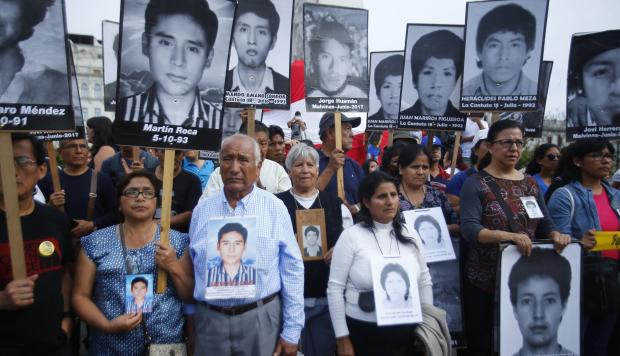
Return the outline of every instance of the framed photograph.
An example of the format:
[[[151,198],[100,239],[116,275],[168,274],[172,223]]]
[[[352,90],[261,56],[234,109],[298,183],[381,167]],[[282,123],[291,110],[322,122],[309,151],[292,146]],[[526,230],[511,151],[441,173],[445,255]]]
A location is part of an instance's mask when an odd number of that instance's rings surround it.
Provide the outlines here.
[[[364,9],[319,5],[307,3],[304,6],[304,55],[307,111],[313,111],[368,112],[368,11]]]
[[[226,69],[235,3],[227,0],[123,0],[121,7],[118,99],[114,124],[114,134],[117,144],[160,148],[218,150],[221,140],[222,104]]]
[[[71,50],[70,60],[71,68],[71,86],[73,113],[75,129],[74,131],[64,132],[42,132],[40,131],[30,132],[40,140],[48,141],[72,139],[86,139],[86,130],[82,112],[80,95],[78,88],[78,83],[75,68],[73,57],[73,50]]]
[[[433,207],[435,208],[410,210],[403,213],[408,230],[419,235],[422,243],[422,247],[427,263],[430,263],[456,259],[456,257],[447,226],[441,207]]]
[[[433,301],[434,305],[446,311],[446,315],[448,326],[452,339],[453,347],[461,347],[466,345],[461,292],[460,271],[460,267],[459,263],[460,259],[460,243],[458,238],[451,239],[457,259],[428,264],[429,270],[433,283]]]
[[[539,90],[538,94],[539,102],[536,111],[528,112],[519,112],[517,111],[503,112],[499,114],[500,120],[513,120],[518,122],[523,128],[524,136],[529,138],[542,137],[542,133],[546,101],[551,74],[553,65],[553,61],[543,61],[539,83]]]
[[[620,105],[618,101],[617,85],[618,81],[618,68],[620,64],[620,29],[601,32],[582,34],[574,34],[571,41],[567,89],[566,128],[568,140],[603,138],[610,140],[620,138]]]
[[[208,236],[206,249],[207,259],[207,285],[204,298],[211,300],[237,298],[254,298],[256,294],[256,283],[257,273],[255,265],[257,252],[256,229],[256,216],[251,216],[215,218],[209,219],[207,231]]]
[[[371,268],[375,306],[377,319],[377,324],[380,326],[418,323],[422,322],[422,312],[417,281],[413,272],[413,266],[417,265],[411,256],[406,256],[389,257],[377,256],[371,260]]]
[[[461,96],[461,111],[503,112],[508,111],[536,111],[539,102],[538,93],[538,84],[543,55],[545,33],[548,5],[548,0],[504,0],[500,1],[480,1],[467,3],[466,18],[465,55]]]
[[[71,105],[69,50],[69,44],[66,32],[66,19],[63,0],[35,1],[22,1],[4,1],[2,12],[2,44],[0,48],[0,58],[4,58],[0,67],[0,78],[12,78],[9,83],[0,82],[0,131],[74,131],[73,109]]]
[[[464,30],[463,26],[451,25],[432,25],[408,24],[406,37],[405,60],[403,68],[398,125],[398,130],[431,130],[464,131],[467,117],[458,110],[460,99],[460,86],[463,69]]]
[[[396,129],[397,125],[400,101],[400,96],[402,80],[402,69],[404,62],[404,51],[387,51],[385,52],[370,52],[370,74],[369,113],[366,125],[367,130],[373,130]]]
[[[305,210],[296,210],[296,224],[297,238],[303,260],[305,261],[322,260],[328,249],[327,245],[325,219],[324,209],[305,209]]]
[[[153,311],[154,288],[153,283],[153,274],[131,274],[125,276],[125,314],[145,313],[149,313]]]
[[[561,254],[556,253],[551,244],[535,245],[530,256],[523,256],[515,245],[509,245],[503,250],[501,256],[500,305],[500,355],[580,355],[580,339],[581,246],[577,243],[572,243],[565,248]]]
[[[119,23],[110,21],[103,21],[102,24],[103,70],[104,78],[104,105],[105,111],[110,111],[114,112],[116,108],[117,88],[117,80],[120,36],[119,31]]]
[[[294,0],[239,0],[236,10],[227,70],[224,102],[227,107],[249,107],[288,110],[290,106],[290,63],[293,8]]]

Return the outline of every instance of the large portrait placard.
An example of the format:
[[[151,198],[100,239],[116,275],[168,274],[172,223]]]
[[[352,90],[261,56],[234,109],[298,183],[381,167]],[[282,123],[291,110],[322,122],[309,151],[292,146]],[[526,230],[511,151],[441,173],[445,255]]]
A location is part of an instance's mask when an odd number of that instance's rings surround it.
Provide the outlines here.
[[[417,265],[411,256],[399,256],[391,257],[375,256],[371,261],[371,268],[375,306],[378,326],[419,323],[422,322],[422,313],[417,280],[413,271],[413,266]]]
[[[103,70],[104,78],[104,105],[105,111],[115,111],[116,107],[117,89],[117,81],[119,50],[120,37],[119,30],[119,23],[110,21],[103,21],[102,24]]]
[[[559,255],[551,244],[535,245],[530,256],[523,256],[515,245],[506,246],[501,255],[501,277],[499,286],[500,298],[500,355],[580,355],[580,345],[581,248],[578,243],[571,243]]]
[[[165,148],[218,150],[220,145],[223,93],[235,2],[224,0],[123,0],[121,7],[118,98],[114,128],[115,139],[118,144]]]
[[[460,98],[460,85],[463,68],[463,51],[464,45],[463,36],[464,30],[463,26],[449,25],[430,25],[408,24],[406,37],[405,58],[403,69],[398,126],[398,130],[435,130],[464,131],[467,117],[458,110]]]
[[[40,131],[30,132],[40,140],[50,141],[57,140],[80,139],[86,139],[86,130],[82,112],[80,95],[79,93],[78,84],[73,55],[73,51],[72,49],[70,54],[71,74],[71,82],[72,104],[73,109],[72,113],[74,120],[75,130],[66,132],[42,132]]]
[[[66,35],[66,19],[63,0],[51,0],[49,1],[3,1],[2,16],[0,31],[1,40],[0,53],[1,62],[0,69],[0,81],[0,131],[68,131],[74,129],[74,121],[71,103],[69,51],[68,39]]]
[[[288,109],[290,105],[290,62],[293,7],[294,0],[240,0],[236,8],[226,80],[224,103],[229,107],[248,107],[278,109]]]
[[[517,112],[513,111],[500,113],[500,120],[504,120],[506,119],[516,121],[522,126],[524,133],[524,137],[542,137],[543,123],[548,89],[550,81],[553,64],[553,61],[543,61],[543,64],[541,68],[541,74],[539,84],[539,90],[538,94],[539,102],[536,111],[526,112]]]
[[[370,69],[369,113],[366,125],[367,130],[374,130],[395,129],[397,125],[400,101],[400,96],[402,80],[402,69],[404,62],[404,51],[387,51],[385,52],[370,52]]]
[[[306,97],[306,105],[307,111],[323,112],[328,111],[353,112],[368,112],[368,11],[364,9],[320,5],[305,3],[304,8],[304,50]]]
[[[539,102],[538,93],[538,84],[543,55],[544,42],[548,5],[548,0],[506,0],[504,1],[480,1],[467,3],[463,81],[461,93],[461,111],[470,111],[501,112],[508,111],[535,111]]]
[[[620,101],[618,97],[618,81],[620,77],[620,29],[601,32],[573,35],[571,43],[568,74],[566,120],[567,140],[604,138],[609,140],[620,138]]]

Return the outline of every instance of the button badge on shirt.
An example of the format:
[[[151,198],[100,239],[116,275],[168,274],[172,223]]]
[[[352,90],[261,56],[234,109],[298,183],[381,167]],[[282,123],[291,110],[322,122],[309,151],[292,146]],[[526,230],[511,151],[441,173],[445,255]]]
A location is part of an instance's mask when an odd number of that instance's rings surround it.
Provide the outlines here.
[[[50,241],[44,241],[39,244],[38,249],[39,254],[43,257],[49,257],[54,254],[55,250],[55,248],[54,244]]]

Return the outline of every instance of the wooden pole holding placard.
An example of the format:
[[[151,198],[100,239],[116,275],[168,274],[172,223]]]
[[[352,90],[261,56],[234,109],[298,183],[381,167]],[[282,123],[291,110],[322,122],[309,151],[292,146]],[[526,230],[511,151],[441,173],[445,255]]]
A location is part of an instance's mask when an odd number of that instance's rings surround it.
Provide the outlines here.
[[[428,131],[427,134],[427,148],[431,153],[432,151],[433,142],[434,136],[434,132],[432,131]]]
[[[24,247],[22,235],[21,220],[20,220],[14,157],[11,133],[0,132],[0,173],[2,188],[4,207],[6,215],[8,237],[13,280],[22,279],[27,277],[25,261]]]
[[[450,176],[453,177],[454,175],[455,170],[458,157],[458,155],[460,144],[462,134],[459,130],[456,134],[453,151],[450,170]]]
[[[135,162],[140,162],[140,147],[134,146],[132,149],[132,161]]]
[[[255,136],[255,117],[256,109],[254,108],[247,108],[248,115],[247,124],[247,135],[254,138]]]
[[[486,114],[491,117],[491,125],[500,120],[500,113],[498,112],[490,112]]]
[[[335,112],[334,115],[335,140],[336,149],[342,150],[342,137],[341,116],[341,112]],[[342,201],[346,201],[345,197],[344,188],[344,171],[342,166],[337,171],[337,192],[338,196]]]
[[[174,175],[174,171],[175,149],[165,149],[163,167],[163,185],[162,192],[161,215],[161,226],[160,243],[163,245],[168,245],[169,243],[172,195],[172,190]],[[156,293],[161,294],[165,292],[167,285],[167,273],[162,269],[158,267],[157,286]]]
[[[57,157],[57,153],[52,141],[47,141],[47,149],[49,161],[50,174],[52,179],[53,189],[54,193],[61,191],[61,186],[59,176],[58,165],[56,157]],[[58,207],[59,211],[64,211],[64,206]]]
[[[391,128],[388,132],[388,141],[387,145],[390,146],[394,145],[393,144],[394,136],[394,130],[392,129]]]

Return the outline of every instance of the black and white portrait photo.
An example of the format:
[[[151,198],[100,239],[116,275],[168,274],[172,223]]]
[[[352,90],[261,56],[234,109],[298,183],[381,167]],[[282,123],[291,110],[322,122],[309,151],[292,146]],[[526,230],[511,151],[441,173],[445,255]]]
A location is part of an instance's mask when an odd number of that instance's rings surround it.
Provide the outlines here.
[[[524,137],[542,137],[542,132],[547,94],[549,86],[553,64],[553,61],[543,61],[539,83],[538,101],[539,100],[536,111],[525,112],[519,111],[511,111],[499,113],[500,120],[512,120],[517,122],[522,126],[524,133]]]
[[[71,99],[68,56],[69,50],[66,35],[66,25],[63,0],[50,0],[46,1],[34,0],[0,0],[0,113],[1,117],[0,126],[2,130],[12,131],[23,130],[69,130],[73,128],[73,118],[71,114]]]
[[[124,0],[122,6],[120,56],[119,95],[114,126],[120,143],[156,147],[186,149],[217,149],[220,144],[223,91],[234,7],[234,3],[224,0]]]
[[[314,225],[307,226],[303,226],[303,257],[322,257],[324,252],[323,249],[321,231],[320,226]]]
[[[367,120],[367,129],[374,130],[395,129],[397,124],[400,101],[400,97],[402,78],[402,69],[404,62],[404,51],[388,51],[386,52],[374,52],[370,53],[370,83],[369,114]]]
[[[465,56],[461,108],[465,110],[504,111],[535,111],[537,106],[538,84],[541,64],[548,5],[548,0],[520,0],[518,1],[484,1],[467,3]]]
[[[318,5],[306,3],[304,7],[304,51],[306,94],[307,111],[322,111],[363,112],[368,111],[368,11],[363,9]]]
[[[443,212],[439,206],[434,208],[410,210],[403,213],[408,229],[419,236],[426,261],[430,263],[455,259],[456,258]]]
[[[503,250],[501,259],[500,308],[500,355],[580,355],[580,307],[581,249],[578,243],[568,245],[560,255],[554,250],[553,245],[535,245],[530,256],[523,256],[516,246],[512,245]]]
[[[117,22],[107,21],[102,21],[103,57],[104,91],[104,106],[106,111],[115,111],[116,106],[117,86],[118,61],[119,51],[119,25]]]
[[[466,116],[458,111],[460,96],[460,84],[463,68],[463,51],[464,47],[463,34],[463,26],[433,25],[426,25],[408,24],[407,31],[402,91],[398,124],[399,129],[418,130],[422,129],[443,130],[454,130],[461,131],[465,129]]]
[[[415,265],[411,256],[401,256],[389,257],[377,256],[371,260],[372,286],[375,304],[378,326],[414,323],[422,321],[421,306],[417,281],[414,277],[413,269]]]
[[[293,0],[239,0],[237,7],[233,28],[231,49],[226,77],[225,96],[224,105],[234,107],[251,107],[277,109],[288,109],[290,104],[290,67],[291,33],[293,6]]]
[[[617,85],[620,78],[620,30],[583,34],[575,34],[572,38],[569,62],[566,119],[568,139],[579,139],[603,137],[607,139],[612,139],[620,137],[620,90]]]

